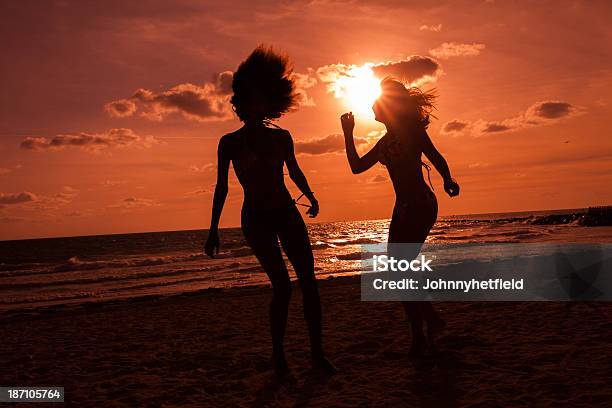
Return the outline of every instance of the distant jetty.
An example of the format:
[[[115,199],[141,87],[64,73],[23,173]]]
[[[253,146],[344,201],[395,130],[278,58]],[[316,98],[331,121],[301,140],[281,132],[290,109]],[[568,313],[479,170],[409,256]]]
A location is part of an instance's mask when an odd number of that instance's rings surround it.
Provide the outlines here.
[[[591,226],[612,226],[612,206],[598,206],[596,207],[589,207],[586,214],[579,220],[580,225]]]
[[[536,217],[530,221],[531,224],[540,225],[556,225],[576,223],[579,225],[592,227],[601,226],[612,226],[612,206],[595,206],[584,210],[565,214],[554,214]]]

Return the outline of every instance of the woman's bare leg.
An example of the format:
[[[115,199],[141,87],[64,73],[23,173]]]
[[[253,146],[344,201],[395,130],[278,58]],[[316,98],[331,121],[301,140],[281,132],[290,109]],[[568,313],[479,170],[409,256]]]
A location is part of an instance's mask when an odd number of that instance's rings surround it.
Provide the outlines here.
[[[297,208],[291,208],[284,222],[279,230],[279,237],[284,250],[293,267],[298,278],[303,298],[303,312],[308,328],[312,361],[314,366],[322,369],[329,373],[333,373],[337,370],[325,357],[322,341],[322,314],[318,287],[314,271],[314,260],[306,226]]]
[[[389,229],[389,244],[413,244],[407,248],[401,247],[391,250],[398,252],[396,258],[407,259],[411,260],[417,257],[420,251],[420,244],[424,243],[437,217],[437,203],[434,199],[431,203],[424,201],[421,206],[417,205],[406,208],[396,205]],[[428,347],[432,349],[435,338],[439,332],[445,326],[445,322],[441,319],[429,301],[404,301],[403,305],[407,319],[410,323],[412,338],[412,344],[410,348],[410,354],[414,356],[422,355]],[[424,322],[427,322],[427,337],[424,331]]]
[[[292,287],[288,272],[279,245],[275,229],[263,219],[243,219],[243,231],[248,243],[270,280],[273,290],[273,296],[269,308],[269,317],[273,351],[272,362],[275,370],[280,376],[289,372],[284,351],[284,338],[287,324],[288,310],[292,292]]]

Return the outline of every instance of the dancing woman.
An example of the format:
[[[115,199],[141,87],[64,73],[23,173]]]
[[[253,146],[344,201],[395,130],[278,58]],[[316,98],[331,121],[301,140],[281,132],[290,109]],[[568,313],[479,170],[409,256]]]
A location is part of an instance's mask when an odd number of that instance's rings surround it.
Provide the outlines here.
[[[275,53],[270,49],[260,46],[239,66],[233,77],[231,102],[237,115],[244,125],[239,129],[222,137],[218,146],[218,169],[217,182],[214,194],[211,224],[204,252],[212,257],[219,251],[218,225],[228,190],[228,173],[230,160],[244,193],[241,221],[242,229],[247,242],[271,281],[273,292],[269,313],[273,349],[272,363],[277,375],[286,375],[289,371],[283,345],[292,288],[288,272],[279,247],[279,240],[297,275],[302,292],[304,313],[308,328],[313,367],[334,373],[335,369],[325,357],[322,344],[321,309],[317,284],[315,276],[313,255],[306,226],[284,183],[283,166],[287,166],[289,176],[310,202],[310,209],[306,212],[312,217],[316,217],[319,211],[319,205],[295,157],[292,137],[288,131],[275,127],[268,126],[271,120],[280,118],[283,114],[295,107],[297,97],[288,59]]]
[[[400,82],[391,78],[386,78],[381,83],[381,94],[372,107],[376,120],[384,124],[387,132],[370,151],[362,157],[357,153],[353,139],[354,119],[352,112],[341,115],[341,123],[345,138],[347,156],[352,172],[356,174],[364,172],[379,162],[386,166],[396,194],[396,200],[390,225],[388,240],[389,244],[402,243],[419,244],[417,252],[409,254],[411,258],[415,257],[426,239],[437,218],[438,207],[436,197],[425,181],[422,172],[422,153],[428,158],[443,178],[445,190],[450,197],[459,195],[459,185],[452,177],[446,161],[433,144],[427,133],[431,111],[434,107],[435,94],[414,88],[407,88]],[[411,355],[418,356],[423,355],[428,349],[433,349],[435,337],[445,325],[444,321],[433,308],[430,302],[402,302],[411,327],[412,335]],[[424,332],[423,322],[427,322],[427,333]]]

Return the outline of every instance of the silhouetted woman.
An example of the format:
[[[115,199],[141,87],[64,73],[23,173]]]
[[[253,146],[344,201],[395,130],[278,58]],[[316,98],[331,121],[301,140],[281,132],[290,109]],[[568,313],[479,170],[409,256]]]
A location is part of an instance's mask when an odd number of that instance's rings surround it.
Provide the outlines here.
[[[341,122],[345,137],[347,157],[352,171],[355,175],[365,171],[379,162],[386,166],[396,194],[396,201],[389,229],[388,243],[405,243],[420,244],[424,243],[437,217],[438,207],[436,197],[425,181],[421,170],[423,153],[429,159],[444,179],[444,190],[452,197],[459,194],[459,186],[452,177],[448,166],[444,158],[434,146],[426,131],[429,124],[429,119],[435,97],[433,93],[422,92],[417,88],[406,88],[401,82],[387,77],[381,83],[381,94],[372,107],[376,120],[386,125],[387,132],[368,153],[361,157],[357,154],[353,138],[354,118],[351,112],[342,115]],[[411,325],[412,337],[411,355],[425,354],[427,347],[433,348],[433,341],[437,333],[444,327],[445,323],[433,308],[430,302],[402,302]],[[427,337],[423,329],[424,320],[427,324]],[[409,257],[418,255],[418,251]]]
[[[212,257],[219,250],[218,224],[228,190],[228,169],[231,161],[237,177],[244,190],[244,197],[241,219],[242,229],[247,242],[271,281],[274,292],[269,311],[273,349],[272,363],[278,375],[283,375],[289,371],[284,352],[283,343],[292,288],[288,272],[279,247],[279,240],[298,277],[303,297],[304,314],[308,327],[313,367],[333,372],[334,368],[325,357],[322,345],[321,308],[317,284],[315,276],[313,255],[306,226],[284,183],[283,166],[287,166],[289,176],[312,205],[307,212],[311,217],[317,217],[319,206],[296,160],[291,134],[286,130],[268,127],[269,121],[278,118],[295,107],[297,98],[288,59],[275,53],[270,49],[260,46],[239,66],[233,77],[231,102],[237,115],[244,124],[241,128],[222,137],[218,146],[218,177],[214,195],[210,231],[205,247],[205,253]]]

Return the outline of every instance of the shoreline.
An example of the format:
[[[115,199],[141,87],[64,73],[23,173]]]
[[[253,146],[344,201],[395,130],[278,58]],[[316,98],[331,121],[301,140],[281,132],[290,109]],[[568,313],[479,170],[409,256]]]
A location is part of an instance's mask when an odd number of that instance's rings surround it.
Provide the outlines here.
[[[20,308],[0,309],[0,323],[6,320],[10,320],[16,317],[46,315],[57,313],[77,313],[83,311],[100,309],[102,310],[107,307],[136,304],[146,302],[166,301],[170,302],[175,299],[194,297],[204,297],[220,293],[226,293],[231,296],[237,295],[241,292],[260,291],[271,290],[271,286],[268,282],[264,284],[256,284],[241,286],[219,287],[213,287],[178,293],[145,295],[134,297],[130,296],[115,298],[81,301],[70,303],[62,303],[38,306]],[[346,280],[345,284],[358,284],[351,281],[360,279],[359,273],[350,275],[332,276],[322,279],[316,279],[320,286],[324,282],[329,282],[339,280]],[[295,278],[290,281],[297,290],[298,282]]]

